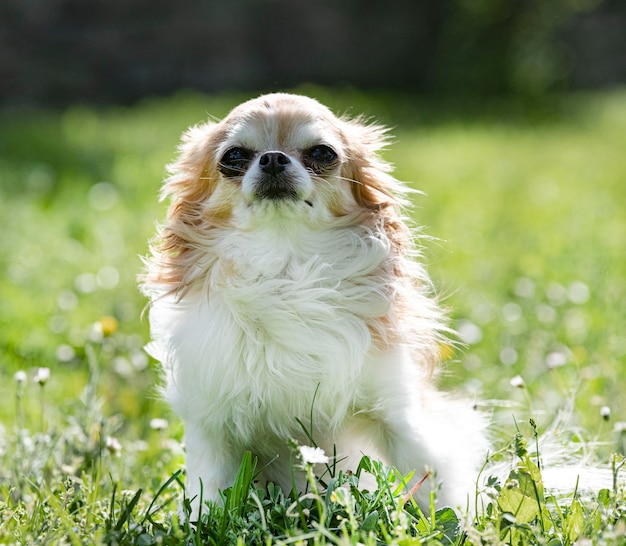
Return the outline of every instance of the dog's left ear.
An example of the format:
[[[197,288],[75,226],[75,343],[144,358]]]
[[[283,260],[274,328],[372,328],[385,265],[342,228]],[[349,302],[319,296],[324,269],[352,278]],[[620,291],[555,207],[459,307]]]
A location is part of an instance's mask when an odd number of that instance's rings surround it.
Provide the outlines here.
[[[170,176],[166,179],[161,192],[161,198],[171,197],[176,200],[187,202],[200,202],[210,194],[213,186],[216,182],[218,177],[214,162],[215,150],[222,135],[221,127],[217,123],[207,122],[189,128],[183,133],[178,150],[178,156],[175,161],[166,166]]]
[[[222,137],[222,128],[218,123],[208,122],[192,127],[183,133],[176,160],[167,166],[169,176],[165,181],[161,190],[161,200],[171,198],[165,223],[160,227],[158,235],[151,245],[153,259],[149,260],[147,274],[143,277],[147,284],[152,283],[170,287],[170,293],[182,293],[189,283],[189,278],[197,261],[197,246],[194,241],[198,227],[204,223],[204,207],[207,200],[213,192],[218,181],[218,175],[215,157],[217,147]]]
[[[342,177],[354,181],[351,187],[356,202],[363,208],[371,211],[374,217],[383,227],[394,249],[399,253],[408,245],[411,238],[410,232],[400,213],[400,208],[406,204],[405,194],[410,190],[390,174],[393,167],[381,157],[380,153],[389,142],[388,129],[382,126],[364,123],[360,119],[354,120],[343,120],[347,160],[343,168]]]
[[[379,125],[365,123],[358,118],[353,120],[343,120],[343,128],[347,157],[342,176],[355,182],[352,186],[353,195],[360,206],[375,211],[389,207],[396,208],[404,203],[403,195],[407,191],[390,173],[394,168],[380,156],[380,152],[386,147],[390,140],[387,128]]]

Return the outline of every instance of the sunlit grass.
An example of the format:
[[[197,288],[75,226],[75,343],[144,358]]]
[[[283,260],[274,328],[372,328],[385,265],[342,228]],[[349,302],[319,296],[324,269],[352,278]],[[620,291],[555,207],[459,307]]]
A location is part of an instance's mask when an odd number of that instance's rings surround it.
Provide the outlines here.
[[[624,187],[626,164],[620,151],[624,138],[618,127],[625,128],[623,95],[571,100],[561,120],[536,124],[487,121],[457,122],[400,133],[391,157],[400,165],[400,174],[428,194],[418,200],[417,221],[428,226],[428,233],[441,241],[427,245],[427,256],[432,262],[431,269],[463,331],[469,332],[470,349],[460,356],[467,373],[451,369],[488,395],[502,397],[511,376],[522,374],[538,403],[557,404],[572,388],[577,390],[587,425],[600,422],[599,407],[610,404],[616,416],[624,416],[622,376],[626,362],[626,315],[622,310],[626,295],[626,262],[621,257],[626,244],[626,191]]]
[[[620,92],[564,98],[539,109],[512,104],[487,105],[464,112],[456,105],[428,103],[396,95],[369,96],[309,89],[336,110],[367,114],[394,127],[395,142],[385,156],[397,165],[397,176],[426,194],[413,196],[415,224],[424,226],[424,258],[466,346],[452,355],[442,375],[442,383],[476,397],[478,404],[498,407],[496,422],[505,439],[515,434],[514,419],[536,418],[540,431],[550,424],[555,410],[574,397],[577,407],[572,425],[584,424],[587,440],[604,442],[603,453],[623,451],[626,416],[626,312],[626,93]],[[128,109],[91,110],[80,106],[60,113],[8,113],[0,121],[0,355],[0,450],[6,458],[25,441],[34,451],[20,453],[20,468],[0,469],[0,500],[14,486],[13,477],[56,481],[42,489],[23,483],[29,501],[16,511],[37,505],[63,514],[63,504],[51,509],[50,498],[66,499],[64,475],[72,486],[89,492],[100,505],[110,504],[113,484],[119,487],[115,503],[124,502],[121,490],[147,490],[136,509],[145,509],[163,482],[176,472],[182,460],[179,444],[181,426],[156,399],[154,367],[141,350],[147,338],[147,324],[140,316],[145,303],[136,289],[136,278],[156,221],[162,217],[165,205],[157,202],[157,191],[182,129],[211,115],[221,116],[243,97],[210,98],[185,94],[172,99],[148,101]],[[40,366],[52,370],[44,389],[33,380]],[[113,444],[106,448],[106,436],[117,439],[122,453],[118,458]],[[154,429],[154,417],[169,420],[166,430]],[[21,388],[13,378],[20,369],[28,373]],[[526,388],[515,388],[510,381],[519,375]],[[85,384],[95,389],[85,405]],[[41,508],[41,528],[51,525]],[[26,436],[15,444],[15,429]]]

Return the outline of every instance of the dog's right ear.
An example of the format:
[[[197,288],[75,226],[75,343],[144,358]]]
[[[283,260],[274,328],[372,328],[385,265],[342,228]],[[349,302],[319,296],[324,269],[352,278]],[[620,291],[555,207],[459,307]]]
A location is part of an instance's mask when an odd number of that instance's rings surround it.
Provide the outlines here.
[[[218,147],[224,136],[224,130],[220,124],[212,122],[205,122],[191,127],[183,133],[176,160],[165,167],[170,175],[165,181],[161,190],[161,200],[171,197],[173,205],[177,202],[194,203],[199,203],[208,198],[219,176],[216,156]]]
[[[160,293],[174,293],[183,294],[190,282],[190,277],[198,260],[196,238],[199,230],[205,221],[204,214],[204,206],[212,194],[219,179],[217,152],[220,143],[224,137],[224,129],[219,123],[207,122],[192,127],[183,133],[176,160],[166,167],[170,176],[165,180],[161,192],[161,200],[171,198],[166,220],[159,228],[157,236],[151,243],[151,256],[146,261],[146,272],[142,278],[145,291],[149,291],[151,285],[161,286]]]

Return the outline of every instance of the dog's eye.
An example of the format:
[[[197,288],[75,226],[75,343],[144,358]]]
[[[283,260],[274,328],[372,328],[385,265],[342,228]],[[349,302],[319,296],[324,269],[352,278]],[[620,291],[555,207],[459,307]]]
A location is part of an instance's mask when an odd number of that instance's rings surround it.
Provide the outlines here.
[[[219,164],[218,169],[224,176],[233,177],[242,176],[245,172],[249,164],[252,157],[252,152],[246,149],[238,147],[233,147],[226,151],[222,157]]]
[[[303,164],[318,174],[334,166],[337,160],[337,153],[330,147],[326,145],[316,145],[305,151],[303,155]]]

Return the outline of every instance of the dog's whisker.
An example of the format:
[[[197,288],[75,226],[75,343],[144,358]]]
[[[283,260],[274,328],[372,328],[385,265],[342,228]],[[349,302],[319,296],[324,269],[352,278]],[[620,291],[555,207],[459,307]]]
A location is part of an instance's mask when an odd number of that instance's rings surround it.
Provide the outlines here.
[[[341,176],[337,176],[337,179],[348,182],[352,184],[359,185],[365,185],[360,181],[352,178]]]

